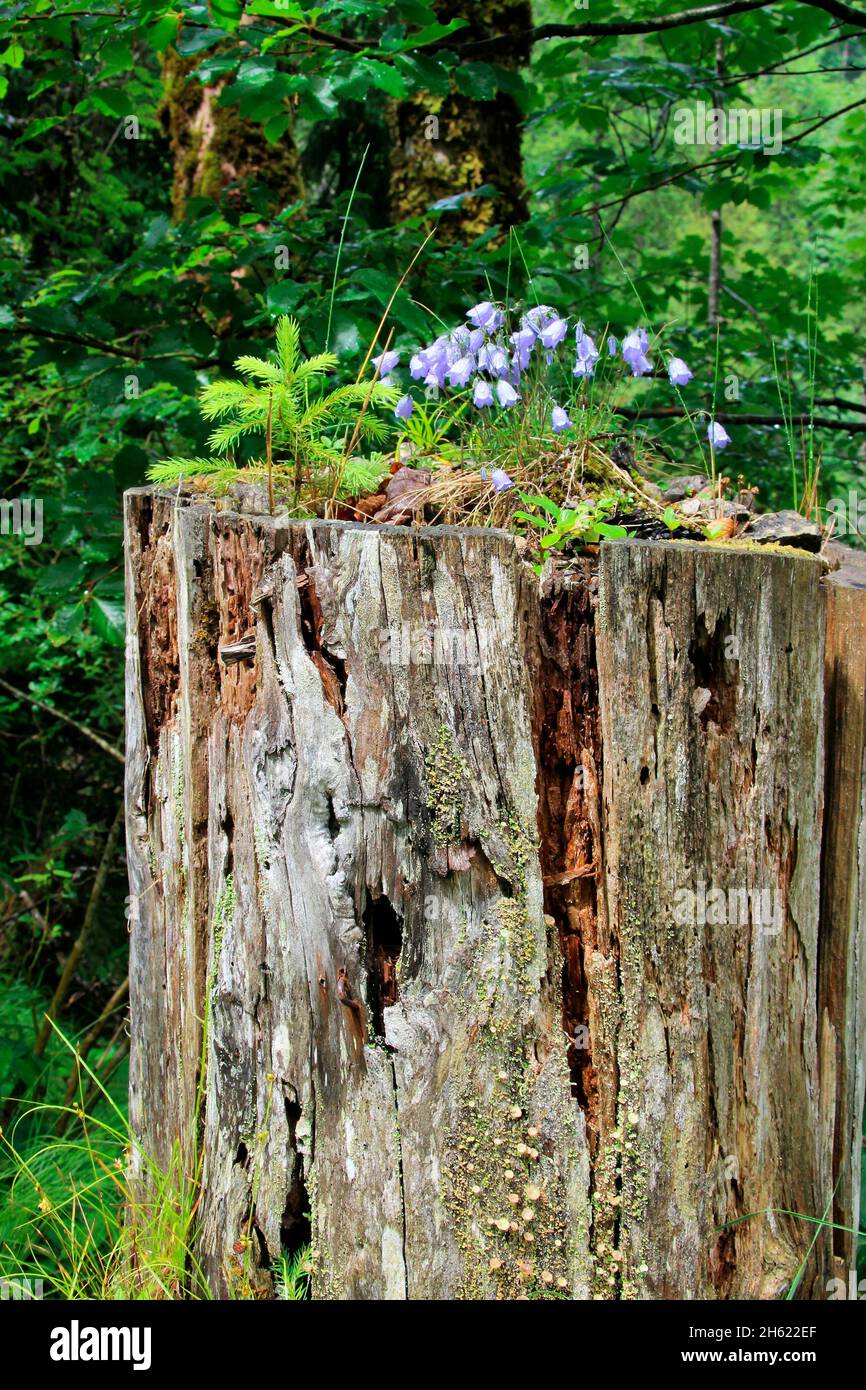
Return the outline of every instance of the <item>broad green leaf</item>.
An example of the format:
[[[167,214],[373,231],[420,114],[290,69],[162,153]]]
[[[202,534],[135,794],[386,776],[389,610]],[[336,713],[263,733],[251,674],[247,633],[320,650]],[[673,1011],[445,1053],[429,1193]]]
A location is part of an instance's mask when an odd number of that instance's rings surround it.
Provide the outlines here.
[[[103,598],[99,596],[98,590],[94,590],[89,606],[92,630],[105,641],[114,646],[123,647],[125,640],[125,610],[123,601]]]

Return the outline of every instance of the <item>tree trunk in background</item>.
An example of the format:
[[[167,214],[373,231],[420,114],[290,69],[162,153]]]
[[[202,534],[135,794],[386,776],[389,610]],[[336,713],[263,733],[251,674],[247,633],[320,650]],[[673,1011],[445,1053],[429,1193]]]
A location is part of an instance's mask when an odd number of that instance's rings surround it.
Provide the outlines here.
[[[204,1146],[199,1257],[216,1294],[269,1293],[280,1252],[312,1241],[315,1298],[782,1297],[806,1264],[801,1295],[822,1297],[851,1248],[813,1226],[779,1210],[821,1218],[836,1191],[843,1224],[856,1225],[863,1084],[864,656],[845,647],[866,599],[842,574],[828,587],[815,558],[687,544],[616,543],[540,586],[507,535],[491,530],[373,528],[248,516],[144,489],[127,494],[127,832],[133,902],[131,1120],[145,1150],[164,1166],[176,1141]],[[255,627],[255,659],[228,667],[218,653]],[[194,1136],[197,1087],[203,1092],[202,1134]]]
[[[226,78],[205,87],[188,76],[201,62],[202,54],[181,58],[173,48],[168,50],[163,63],[164,91],[160,118],[169,136],[174,162],[172,201],[175,217],[181,219],[189,198],[204,197],[216,200],[229,184],[254,179],[266,185],[272,191],[275,207],[282,207],[303,199],[303,184],[299,155],[289,129],[275,145],[267,141],[261,124],[241,117],[237,106],[220,107],[218,97],[230,79]]]
[[[390,187],[392,222],[424,214],[433,203],[490,183],[499,190],[497,198],[467,199],[460,208],[441,215],[439,240],[467,239],[485,232],[494,224],[507,225],[525,220],[527,214],[522,173],[521,140],[522,115],[513,97],[500,91],[489,101],[474,100],[454,89],[448,96],[419,95],[393,106],[390,119],[392,137]],[[469,24],[454,37],[456,42],[527,31],[532,23],[530,4],[525,0],[436,0],[434,7],[438,21],[446,23],[457,17],[466,19]],[[529,47],[513,49],[501,64],[517,69],[528,61]]]

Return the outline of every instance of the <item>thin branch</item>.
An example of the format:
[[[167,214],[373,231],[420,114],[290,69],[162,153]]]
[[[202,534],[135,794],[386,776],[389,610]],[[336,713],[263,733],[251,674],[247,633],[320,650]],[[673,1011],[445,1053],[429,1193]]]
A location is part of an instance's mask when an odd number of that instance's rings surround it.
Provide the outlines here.
[[[722,288],[723,292],[751,313],[756,320],[767,333],[772,337],[772,330],[758,310],[752,304],[726,284],[722,284]]]
[[[697,172],[711,168],[721,168],[733,165],[744,151],[737,150],[733,155],[715,157],[686,166],[642,187],[633,189],[620,197],[601,204],[596,204],[580,210],[580,215],[588,217],[612,207],[616,207],[648,192],[654,191],[677,182]],[[822,118],[813,125],[793,136],[786,142],[788,146],[798,143],[832,120],[866,104],[866,98],[862,98]]]
[[[351,39],[322,30],[312,26],[307,26],[301,31],[315,42],[333,47],[342,51],[353,53],[358,53],[370,48],[370,45],[358,40]]]
[[[488,54],[491,49],[522,49],[536,43],[558,38],[577,39],[665,33],[673,29],[706,23],[775,7],[776,0],[721,0],[723,2],[690,9],[667,15],[658,15],[632,20],[592,21],[576,24],[551,23],[505,34],[428,46],[434,51],[445,48],[458,51],[463,58],[475,53]],[[353,54],[379,54],[376,43],[321,29],[311,24],[298,27],[296,33],[310,42]],[[860,28],[866,27],[866,12],[840,0],[801,0],[805,7],[824,12],[840,22]],[[40,24],[61,18],[126,19],[132,17],[127,10],[108,11],[69,11],[16,17],[15,24]],[[257,24],[285,26],[285,21],[276,16],[260,15],[255,17]],[[184,28],[195,30],[206,26],[191,20],[184,20]],[[391,54],[380,53],[380,60],[392,62]]]
[[[790,145],[796,143],[836,118],[866,104],[866,98],[852,102],[821,118],[804,131],[792,137],[786,142]]]
[[[274,510],[273,465],[272,438],[273,403],[273,387],[271,386],[269,393],[266,432],[266,452],[268,487],[269,513],[273,516]]]
[[[63,1102],[64,1112],[60,1114],[54,1132],[60,1137],[65,1131],[69,1117],[65,1111],[71,1105],[80,1083],[81,1065],[97,1041],[107,1021],[111,1018],[126,996],[130,984],[128,975],[114,992],[97,1019],[85,1037],[75,1050],[75,1064],[69,1080]]]
[[[733,413],[717,409],[714,419],[735,424],[760,425],[795,425],[812,426],[816,429],[836,430],[851,433],[866,433],[866,421],[847,422],[803,414],[788,417],[753,413]],[[686,419],[692,413],[677,406],[649,406],[645,407],[614,407],[613,414],[637,421],[642,418]]]
[[[816,405],[833,407],[845,410],[851,410],[866,414],[866,404],[853,402],[837,397],[830,397],[826,398],[815,398]]]
[[[757,79],[761,77],[775,73],[778,69],[811,55],[828,47],[849,41],[853,37],[857,37],[861,31],[853,31],[839,34],[794,54],[790,54],[763,68],[746,73],[734,74],[724,79],[724,85],[733,85]],[[692,86],[698,85],[703,86],[708,85],[709,77],[706,82],[688,84]]]
[[[776,70],[772,75],[776,77],[799,77],[805,75],[834,75],[842,73],[862,72],[866,71],[866,66],[850,65],[842,67],[815,68],[792,71],[786,70]],[[753,76],[760,76],[764,74],[756,74]]]
[[[105,841],[97,872],[88,901],[81,929],[70,951],[60,978],[38,1034],[33,1050],[36,1057],[41,1057],[51,1034],[53,1021],[69,994],[75,974],[94,924],[104,888],[112,865],[124,817],[124,806],[122,800]]]
[[[88,738],[122,765],[126,762],[123,752],[103,738],[99,733],[29,693],[19,689],[0,676],[0,685],[13,696],[29,703],[67,724]]]
[[[56,331],[39,327],[24,320],[12,326],[5,327],[0,331],[17,335],[33,336],[88,347],[106,354],[129,360],[135,360],[128,351],[87,335]]]
[[[708,290],[708,319],[710,329],[718,331],[720,319],[720,300],[722,269],[722,242],[723,232],[721,207],[713,207],[710,214],[710,248]],[[724,74],[724,40],[719,34],[715,44],[715,76],[720,81]],[[715,107],[721,107],[724,95],[721,90],[715,89],[712,94]]]
[[[107,1088],[110,1081],[128,1054],[129,1044],[125,1043],[115,1055],[106,1069],[98,1079],[93,1081],[83,1100],[82,1109],[85,1115],[89,1114],[93,1106],[103,1095]],[[109,1049],[116,1043],[123,1030],[123,1025],[121,1023],[109,1043]]]
[[[724,0],[724,2],[667,15],[660,15],[632,20],[588,21],[577,24],[550,23],[522,31],[454,44],[463,56],[477,52],[489,53],[490,48],[517,48],[557,38],[571,39],[663,33],[673,29],[707,22],[773,7],[773,0]],[[866,26],[866,12],[837,0],[808,0],[808,7],[819,10],[844,23],[859,27]]]
[[[14,326],[0,328],[0,332],[70,343],[81,346],[137,364],[150,362],[182,360],[190,358],[189,364],[191,368],[198,370],[217,365],[221,362],[218,357],[202,358],[191,358],[188,352],[164,353],[149,355],[145,353],[137,354],[104,342],[88,335],[60,332],[39,327],[24,320]]]

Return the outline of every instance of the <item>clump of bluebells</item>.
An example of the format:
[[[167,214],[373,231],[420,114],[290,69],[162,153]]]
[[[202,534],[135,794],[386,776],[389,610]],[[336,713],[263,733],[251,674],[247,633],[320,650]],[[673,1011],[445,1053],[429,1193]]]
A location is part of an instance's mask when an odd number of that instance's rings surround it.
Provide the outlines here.
[[[607,382],[617,366],[635,378],[658,374],[646,329],[633,328],[620,340],[610,332],[602,336],[600,348],[581,320],[564,315],[551,305],[538,305],[523,312],[515,326],[502,307],[484,300],[466,311],[466,321],[410,356],[407,370],[417,389],[403,393],[394,410],[398,421],[409,422],[416,407],[416,395],[422,391],[426,398],[455,397],[464,403],[469,396],[477,429],[512,412],[519,419],[531,416],[536,433],[564,436],[577,428],[573,418],[590,397],[592,380],[603,375]],[[693,374],[681,357],[669,356],[664,364],[670,384],[678,389],[687,385]],[[400,354],[390,351],[373,360],[381,379],[388,380],[400,364]],[[721,424],[711,421],[706,432],[712,448],[720,451],[731,441]],[[497,491],[511,485],[506,473],[496,468],[491,477]]]

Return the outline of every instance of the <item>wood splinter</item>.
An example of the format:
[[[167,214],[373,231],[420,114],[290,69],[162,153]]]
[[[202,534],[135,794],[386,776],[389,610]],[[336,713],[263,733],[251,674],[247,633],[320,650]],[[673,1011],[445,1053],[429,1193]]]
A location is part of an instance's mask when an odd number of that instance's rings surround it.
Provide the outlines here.
[[[227,666],[238,664],[244,661],[251,661],[255,658],[256,644],[255,632],[251,630],[236,642],[220,646],[220,656],[223,662]]]
[[[339,998],[342,1003],[349,1008],[356,1011],[360,1009],[360,1003],[356,996],[347,974],[345,967],[341,967],[338,974],[336,990]]]

